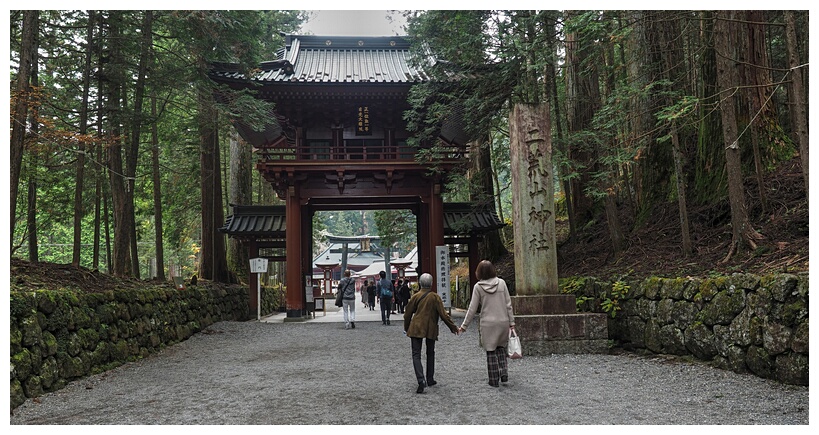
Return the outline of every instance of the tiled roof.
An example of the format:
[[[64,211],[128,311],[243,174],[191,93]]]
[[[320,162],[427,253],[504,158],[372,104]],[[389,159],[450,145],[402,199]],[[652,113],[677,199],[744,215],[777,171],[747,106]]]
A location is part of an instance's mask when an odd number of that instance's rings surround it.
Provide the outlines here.
[[[253,78],[256,82],[269,83],[386,83],[411,84],[429,80],[428,75],[421,69],[413,65],[410,59],[409,42],[401,36],[383,37],[353,37],[289,35],[286,39],[285,49],[278,52],[281,58],[260,64],[260,71]],[[243,74],[229,68],[221,68],[217,67],[213,72],[214,76],[223,79],[244,80]]]
[[[377,247],[378,246],[371,245],[374,249],[367,251],[360,251],[361,247],[358,243],[353,244],[349,244],[347,248],[347,266],[356,270],[361,270],[376,262],[383,262],[383,257]],[[343,252],[342,251],[343,247],[341,243],[333,243],[313,259],[313,268],[318,268],[314,265],[319,261],[334,262],[341,264]]]
[[[285,238],[286,222],[285,206],[240,206],[234,205],[233,210],[234,214],[227,217],[225,225],[218,230],[231,236]]]
[[[285,206],[233,206],[234,214],[228,217],[225,224],[220,231],[234,237],[259,237],[284,238],[286,229]],[[478,234],[497,229],[506,225],[500,220],[496,212],[485,209],[474,209],[470,203],[444,203],[444,235],[459,235]]]
[[[455,235],[478,234],[501,228],[506,225],[500,219],[494,210],[474,208],[470,203],[444,203],[444,235]]]

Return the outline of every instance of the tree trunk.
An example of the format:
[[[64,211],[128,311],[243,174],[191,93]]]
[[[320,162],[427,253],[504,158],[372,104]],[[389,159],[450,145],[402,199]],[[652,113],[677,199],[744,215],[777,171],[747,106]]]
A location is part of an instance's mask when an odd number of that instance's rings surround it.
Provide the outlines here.
[[[11,153],[11,168],[10,177],[11,191],[10,203],[11,245],[13,245],[20,177],[26,130],[26,120],[28,115],[29,95],[29,84],[32,64],[35,54],[35,47],[39,24],[39,10],[25,10],[23,14],[23,22],[20,61],[16,84],[12,113],[12,127],[10,143]]]
[[[721,118],[719,112],[711,108],[719,105],[720,100],[719,87],[717,81],[717,69],[716,62],[717,56],[714,45],[714,11],[704,11],[699,13],[700,17],[700,42],[702,54],[698,57],[700,70],[701,83],[698,95],[702,102],[698,107],[699,128],[696,158],[694,163],[694,182],[691,196],[696,204],[709,204],[719,200],[727,194],[727,178],[725,173],[726,167],[724,150],[715,144],[722,143]]]
[[[130,263],[130,234],[127,223],[127,197],[125,193],[125,184],[123,178],[123,167],[121,161],[121,144],[115,143],[110,146],[108,158],[109,166],[109,177],[111,185],[111,191],[113,223],[112,267],[114,276],[126,277],[132,275],[132,267]]]
[[[257,193],[257,199],[255,203],[263,205],[274,205],[281,202],[281,201],[275,193],[271,184],[267,181],[256,171],[253,179],[257,181],[257,188],[255,189]]]
[[[95,211],[93,245],[93,253],[92,268],[99,271],[101,243],[102,219],[105,219],[106,255],[106,267],[109,274],[111,271],[111,265],[108,239],[107,212],[107,202],[105,202],[104,190],[104,186],[103,182],[106,176],[104,166],[98,164],[93,166],[95,169]],[[97,113],[101,114],[105,114],[105,108],[102,97],[104,88],[102,74],[97,74],[97,86],[99,94],[96,100],[96,105]],[[97,132],[96,132],[99,143],[104,143],[102,142],[104,127],[103,116],[98,116],[96,122]],[[97,162],[102,162],[107,161],[106,152],[102,146],[97,146],[95,156]],[[101,57],[102,49],[101,38],[98,38],[95,48],[99,59]],[[94,22],[101,27],[102,17],[100,14],[94,14],[95,18]],[[102,208],[106,206],[104,216],[102,213]]]
[[[230,176],[229,204],[244,205],[251,205],[252,155],[249,144],[241,143],[237,132],[233,130],[231,134],[230,145],[229,178]],[[247,248],[243,242],[231,237],[228,241],[228,250],[227,257],[229,271],[243,283],[245,277],[249,277],[249,256]]]
[[[517,295],[558,294],[557,258],[555,234],[554,193],[552,165],[552,153],[549,112],[548,104],[530,104],[518,103],[513,106],[509,121],[511,154],[512,196],[514,230],[515,286]]]
[[[103,216],[105,236],[106,260],[106,268],[109,274],[113,274],[113,260],[111,239],[110,222],[109,218],[108,195],[102,197],[103,207]]]
[[[680,146],[679,137],[677,132],[676,123],[672,121],[671,126],[671,137],[674,162],[678,203],[678,207],[680,219],[682,246],[683,255],[688,258],[693,251],[690,234],[690,227],[687,209],[686,192],[686,184],[683,167],[683,163],[684,157]]]
[[[663,74],[669,83],[669,94],[674,95],[685,95],[685,90],[676,89],[684,86],[685,72],[681,71],[683,63],[683,52],[679,37],[680,31],[675,18],[669,18],[663,22],[663,30],[660,34],[661,38],[661,45],[667,48],[663,52]],[[672,119],[669,124],[669,133],[671,138],[672,154],[674,165],[674,172],[679,213],[683,256],[688,257],[692,254],[693,248],[691,243],[689,219],[687,209],[687,193],[684,166],[684,156],[676,121]],[[673,105],[674,101],[670,98],[665,102],[669,106]]]
[[[763,211],[767,210],[767,201],[763,182],[764,170],[760,148],[760,132],[764,132],[767,125],[779,125],[773,114],[773,105],[767,104],[773,88],[770,73],[770,63],[767,56],[765,38],[764,12],[759,10],[745,11],[747,26],[747,37],[743,39],[747,45],[745,52],[745,65],[742,85],[746,86],[745,95],[747,99],[748,119],[747,131],[750,136],[754,160],[755,178]]]
[[[155,230],[155,244],[157,271],[157,279],[165,281],[163,234],[161,182],[159,160],[159,146],[158,139],[157,118],[156,97],[151,98],[151,118],[153,121],[151,124],[151,137],[153,192],[154,208]]]
[[[141,33],[142,37],[140,45],[140,53],[134,93],[134,105],[130,128],[130,142],[127,149],[126,166],[126,174],[128,186],[126,190],[126,209],[130,242],[130,250],[132,274],[136,279],[140,278],[140,265],[138,257],[138,251],[134,205],[136,168],[139,152],[142,118],[142,111],[145,89],[145,79],[150,58],[152,39],[152,26],[153,16],[152,11],[144,11]]]
[[[748,127],[748,131],[751,141],[753,154],[755,174],[759,198],[763,212],[767,211],[767,200],[763,180],[764,170],[761,158],[761,153],[759,143],[759,135],[754,121],[750,121],[751,123]],[[753,100],[749,98],[748,102],[749,113],[752,119],[758,108],[754,107]]]
[[[200,181],[201,193],[201,244],[198,274],[201,279],[213,280],[214,274],[214,249],[213,240],[215,229],[213,224],[214,204],[213,180],[214,176],[213,170],[217,137],[216,132],[215,115],[212,111],[212,107],[208,104],[207,97],[199,94],[199,112],[198,116],[200,143],[200,169],[201,177]]]
[[[199,96],[199,114],[198,118],[200,139],[201,190],[202,208],[202,248],[200,252],[200,265],[199,270],[201,278],[222,282],[228,282],[227,264],[224,240],[222,235],[217,233],[217,228],[224,224],[224,215],[222,205],[220,155],[217,130],[217,115],[210,97],[203,90]]]
[[[622,227],[617,206],[617,196],[616,183],[618,168],[616,164],[609,164],[604,177],[600,177],[601,188],[605,193],[604,206],[610,241],[612,242],[612,251],[616,256],[626,249],[626,239]],[[616,68],[614,61],[614,48],[612,43],[602,42],[601,64],[606,65],[604,79],[604,96],[607,100],[615,93],[616,79],[614,72]],[[612,159],[617,151],[616,133],[608,134],[608,146],[601,147],[603,155]]]
[[[130,232],[128,228],[126,216],[127,212],[127,197],[125,193],[125,183],[123,179],[123,169],[120,143],[115,139],[118,135],[115,130],[109,138],[111,142],[108,151],[108,159],[109,175],[114,222],[114,231],[112,254],[112,269],[114,275],[122,277],[131,275],[132,269],[130,262]]]
[[[28,260],[31,262],[38,262],[39,260],[38,252],[37,229],[36,211],[37,203],[37,178],[35,174],[31,172],[28,179],[28,193],[27,224],[28,246]]]
[[[801,64],[799,58],[796,33],[796,23],[793,11],[784,11],[786,39],[790,72],[790,111],[792,127],[797,144],[798,142],[806,195],[809,199],[808,191],[809,185],[809,162],[808,153],[809,139],[807,110],[807,100]]]
[[[73,239],[72,265],[79,266],[80,262],[82,242],[82,221],[84,214],[82,196],[83,198],[86,147],[82,138],[78,145],[78,155],[76,165],[76,180],[74,196]],[[88,125],[88,113],[91,73],[91,67],[94,36],[95,15],[94,11],[89,11],[86,36],[85,53],[85,60],[82,73],[82,100],[80,104],[79,134],[84,137],[87,133]]]
[[[491,137],[487,134],[484,139],[473,142],[470,147],[470,152],[472,167],[469,173],[470,181],[470,202],[475,205],[495,212],[495,200],[494,177],[491,162],[490,145],[486,140],[491,141]],[[493,230],[483,235],[480,245],[480,257],[494,262],[507,253],[506,249],[500,237],[499,230]],[[471,269],[477,265],[470,265]]]
[[[550,108],[554,113],[553,117],[558,149],[564,158],[568,159],[569,154],[566,146],[565,137],[560,120],[562,119],[561,104],[559,104],[557,81],[557,67],[558,55],[555,45],[555,38],[550,38],[546,38],[547,49],[552,59],[545,68],[545,80],[546,92],[549,96]],[[559,179],[562,180],[561,186],[563,191],[569,225],[569,238],[573,238],[576,233],[577,225],[572,200],[571,183],[569,180],[566,165],[560,165],[558,171]],[[556,27],[552,22],[547,29],[557,34]]]
[[[131,141],[131,137],[126,132],[123,138],[124,143],[125,163],[124,171],[125,195],[125,205],[126,209],[124,218],[128,229],[129,248],[130,276],[140,279],[140,271],[139,267],[135,215],[134,195],[136,167],[136,161]],[[124,118],[125,114],[128,114],[128,86],[125,78],[123,78],[122,83],[121,109],[123,114],[122,124],[122,128],[130,133],[133,123],[133,117],[129,120]]]
[[[583,45],[579,35],[573,32],[567,32],[565,45],[566,49],[566,89],[567,123],[569,136],[582,131],[589,127],[595,113],[599,107],[599,79],[596,69],[586,67],[587,60],[590,48]],[[595,145],[578,140],[569,144],[567,148],[567,156],[578,168],[579,176],[573,179],[570,186],[571,198],[577,228],[579,228],[594,219],[594,203],[591,197],[586,194],[586,187],[592,184],[592,174],[597,172],[597,159]]]
[[[121,123],[122,88],[124,81],[123,72],[117,72],[118,67],[122,66],[123,62],[119,45],[121,11],[112,11],[109,17],[110,47],[110,62],[105,65],[109,67],[103,70],[109,78],[108,100],[106,109],[110,123],[107,131],[108,145],[108,164],[114,222],[114,231],[112,255],[112,269],[115,276],[131,276],[132,268],[130,261],[130,236],[131,232],[128,226],[128,197],[126,193],[126,187],[125,173],[122,162]]]
[[[227,264],[227,251],[225,239],[226,235],[217,230],[225,223],[225,216],[224,209],[225,205],[223,200],[225,197],[223,193],[222,184],[221,158],[220,147],[217,133],[216,138],[214,153],[215,158],[213,171],[214,175],[213,196],[213,216],[212,227],[213,231],[214,277],[214,281],[227,283],[236,281],[230,274]]]
[[[658,137],[654,112],[664,104],[659,92],[652,91],[635,99],[633,112],[635,117],[633,136],[639,144],[634,177],[636,183],[638,224],[644,222],[650,216],[656,205],[664,202],[669,195],[672,176],[673,160],[671,151],[666,147],[656,146]],[[665,16],[665,11],[639,11],[633,32],[632,47],[633,57],[630,72],[634,87],[638,89],[646,88],[663,78],[664,65],[662,53],[667,50],[663,43],[663,34],[667,26],[673,25],[674,21]]]
[[[99,270],[100,250],[101,217],[102,178],[98,169],[95,173],[95,192],[94,219],[93,240],[92,269]],[[103,161],[101,157],[101,148],[98,148],[96,155],[97,157],[97,161]]]
[[[29,166],[27,201],[27,209],[26,226],[27,230],[28,254],[29,261],[34,262],[39,261],[38,233],[37,226],[37,181],[38,177],[34,161],[34,159],[29,158],[28,168]],[[39,37],[35,37],[33,46],[34,54],[32,55],[30,83],[32,87],[36,88],[40,86],[39,81],[39,74],[37,56],[39,49]],[[29,125],[31,130],[31,134],[34,138],[39,136],[39,113],[38,106],[34,106],[29,112]]]
[[[715,48],[717,52],[717,76],[721,96],[720,105],[726,161],[726,171],[728,175],[728,189],[731,214],[732,240],[729,252],[724,261],[728,260],[734,252],[747,247],[755,249],[756,245],[755,241],[762,237],[753,229],[748,216],[745,198],[736,115],[736,98],[739,82],[737,71],[739,67],[736,63],[738,46],[736,26],[733,22],[736,18],[736,11],[721,11],[717,13],[714,32],[715,36]]]

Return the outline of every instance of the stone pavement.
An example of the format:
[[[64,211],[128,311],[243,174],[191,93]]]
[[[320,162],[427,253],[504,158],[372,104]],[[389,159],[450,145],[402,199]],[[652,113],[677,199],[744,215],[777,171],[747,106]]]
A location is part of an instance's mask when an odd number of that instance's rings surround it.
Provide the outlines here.
[[[334,299],[326,299],[326,311],[315,311],[314,316],[309,317],[304,320],[305,323],[344,323],[342,308],[334,306]],[[381,322],[381,315],[380,306],[376,303],[374,310],[370,311],[369,308],[365,308],[361,302],[357,300],[355,309],[356,323],[363,322]],[[262,322],[271,323],[284,323],[286,318],[286,313],[276,313],[260,319]],[[390,314],[391,325],[401,325],[403,321],[403,313],[398,313],[396,309],[396,314]],[[454,308],[451,311],[451,315],[457,316],[459,313],[465,313],[465,310]],[[459,314],[462,318],[464,314]]]
[[[263,321],[218,322],[182,342],[140,360],[69,384],[66,388],[25,402],[11,414],[10,425],[257,425],[274,426],[307,425],[338,431],[331,425],[348,425],[372,433],[381,425],[498,425],[502,424],[582,426],[603,425],[745,425],[794,425],[787,430],[805,433],[809,420],[809,388],[784,385],[769,380],[713,368],[705,364],[662,355],[642,356],[627,353],[607,354],[530,356],[510,361],[509,382],[496,389],[487,384],[486,354],[478,345],[477,326],[458,336],[443,330],[436,345],[436,385],[416,395],[409,340],[403,333],[400,315],[391,316],[392,326],[381,325],[379,311],[365,310],[358,304],[356,329],[344,330],[340,309],[333,307],[305,322],[284,322],[284,314],[273,315]],[[461,323],[464,312],[453,309],[453,321]]]

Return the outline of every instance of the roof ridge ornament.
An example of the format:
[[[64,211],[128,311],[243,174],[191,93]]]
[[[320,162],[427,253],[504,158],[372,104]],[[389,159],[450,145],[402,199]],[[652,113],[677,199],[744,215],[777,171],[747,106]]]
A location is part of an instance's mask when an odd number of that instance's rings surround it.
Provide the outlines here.
[[[295,71],[293,65],[288,59],[277,59],[279,60],[267,61],[260,63],[260,68],[264,70],[282,70],[286,74],[291,74]]]

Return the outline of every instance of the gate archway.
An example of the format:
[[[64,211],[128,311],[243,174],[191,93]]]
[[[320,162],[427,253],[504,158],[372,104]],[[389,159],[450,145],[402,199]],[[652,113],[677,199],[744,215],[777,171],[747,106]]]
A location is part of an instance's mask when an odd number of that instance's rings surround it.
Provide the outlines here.
[[[279,253],[286,249],[285,239],[287,231],[285,206],[233,206],[233,214],[229,216],[221,231],[231,237],[243,240],[247,246],[250,258],[264,257],[277,262],[287,262],[286,256]],[[475,284],[474,267],[478,261],[478,245],[481,235],[489,231],[496,230],[504,226],[493,210],[476,208],[467,203],[443,203],[443,224],[444,245],[461,245],[461,250],[450,249],[450,257],[467,257],[470,267],[470,286]],[[257,275],[252,273],[248,276],[250,311],[254,313],[257,309],[255,291]],[[302,275],[307,275],[314,272],[314,260],[308,248],[300,258],[308,263]],[[290,317],[300,317],[306,315],[306,296],[304,292],[297,294],[288,292],[291,298],[297,297],[301,298],[302,316],[291,315]],[[312,227],[301,228],[303,236],[309,238],[306,242],[308,247],[312,245]],[[313,214],[327,207],[306,207],[309,217],[306,222],[311,222]],[[376,205],[370,204],[373,210],[387,208],[382,204]],[[348,204],[350,208],[360,209],[365,204],[358,204],[354,207]],[[418,273],[424,273],[419,261]],[[418,236],[419,246],[421,243],[421,236],[419,231]],[[415,219],[420,228],[420,219]]]

